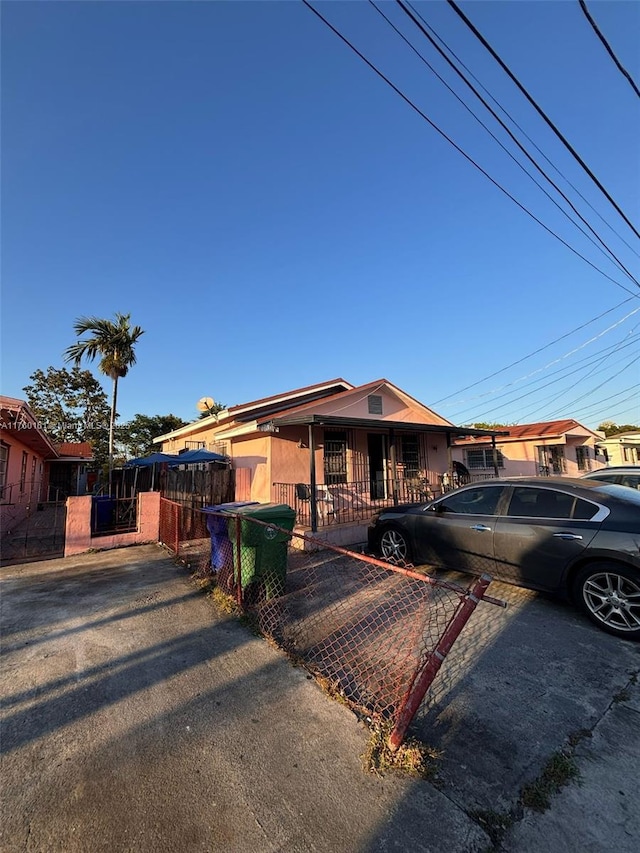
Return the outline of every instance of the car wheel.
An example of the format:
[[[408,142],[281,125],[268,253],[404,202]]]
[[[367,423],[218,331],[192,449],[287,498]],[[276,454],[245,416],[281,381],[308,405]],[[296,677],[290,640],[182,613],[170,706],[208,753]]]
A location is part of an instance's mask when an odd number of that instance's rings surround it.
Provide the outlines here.
[[[396,563],[406,563],[410,561],[411,557],[411,550],[405,534],[394,528],[387,528],[381,533],[379,545],[382,556],[388,561]]]
[[[629,639],[640,639],[640,574],[624,566],[611,562],[589,564],[579,572],[574,581],[574,595],[576,601],[591,620],[604,630],[621,637]]]

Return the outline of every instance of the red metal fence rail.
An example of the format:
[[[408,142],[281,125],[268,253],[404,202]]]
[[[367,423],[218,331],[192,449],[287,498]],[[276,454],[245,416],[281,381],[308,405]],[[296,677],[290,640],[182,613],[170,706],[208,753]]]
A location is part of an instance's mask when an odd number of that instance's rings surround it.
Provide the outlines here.
[[[485,594],[491,578],[484,576],[467,588],[441,581],[408,567],[400,567],[293,533],[282,526],[247,517],[190,510],[163,499],[161,503],[161,540],[195,571],[215,574],[218,584],[235,598],[241,608],[254,614],[263,633],[271,638],[353,708],[376,721],[389,721],[393,726],[390,745],[397,748],[448,652],[480,601],[504,605]]]

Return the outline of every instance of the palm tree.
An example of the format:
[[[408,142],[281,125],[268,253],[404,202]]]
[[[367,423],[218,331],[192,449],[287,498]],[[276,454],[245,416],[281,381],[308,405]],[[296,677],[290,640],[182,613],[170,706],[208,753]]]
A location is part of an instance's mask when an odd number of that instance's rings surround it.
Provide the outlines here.
[[[90,332],[90,337],[78,341],[65,351],[65,361],[72,361],[79,366],[83,358],[93,361],[96,357],[100,357],[99,370],[113,380],[113,386],[109,430],[109,488],[111,486],[114,446],[114,430],[116,415],[118,380],[126,375],[130,367],[136,363],[135,344],[144,331],[140,326],[130,326],[130,314],[115,313],[115,321],[91,317],[81,317],[73,324],[77,337]]]

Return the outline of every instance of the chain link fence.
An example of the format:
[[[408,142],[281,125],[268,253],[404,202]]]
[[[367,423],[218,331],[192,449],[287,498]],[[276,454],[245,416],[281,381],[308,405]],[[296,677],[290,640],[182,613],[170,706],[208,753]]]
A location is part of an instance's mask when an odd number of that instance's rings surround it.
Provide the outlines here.
[[[251,510],[224,513],[193,510],[162,498],[160,520],[161,540],[196,573],[214,576],[219,587],[235,598],[242,611],[252,613],[261,631],[305,667],[330,691],[359,713],[374,720],[392,723],[391,745],[397,747],[451,647],[480,600],[502,604],[484,594],[491,578],[484,576],[467,588],[441,581],[406,566],[393,565],[356,552],[319,542],[306,535],[292,533],[294,511],[280,524],[251,516]]]

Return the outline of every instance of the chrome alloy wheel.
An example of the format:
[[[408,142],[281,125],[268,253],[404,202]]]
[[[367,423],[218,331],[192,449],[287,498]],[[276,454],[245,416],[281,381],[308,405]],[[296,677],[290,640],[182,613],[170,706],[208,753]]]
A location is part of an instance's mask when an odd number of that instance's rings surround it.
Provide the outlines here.
[[[614,572],[609,571],[592,574],[584,580],[582,590],[583,599],[590,613],[596,619],[617,632],[636,632],[640,630],[640,580],[635,581]]]
[[[394,529],[388,529],[383,532],[380,541],[380,549],[384,558],[392,562],[406,562],[408,559],[408,546],[405,538],[400,532]]]

